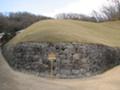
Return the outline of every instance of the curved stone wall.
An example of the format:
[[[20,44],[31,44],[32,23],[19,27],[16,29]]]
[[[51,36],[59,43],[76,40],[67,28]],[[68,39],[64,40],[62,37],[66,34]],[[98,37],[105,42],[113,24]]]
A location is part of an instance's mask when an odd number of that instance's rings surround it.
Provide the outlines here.
[[[119,64],[120,64],[120,59],[119,54],[120,56],[120,50],[116,49],[118,48],[113,48],[102,45],[91,44],[87,44],[69,43],[44,43],[30,42],[26,42],[24,43],[20,43],[13,47],[4,47],[3,49],[3,53],[6,59],[12,68],[17,69],[15,70],[23,71],[39,73],[40,77],[41,76],[47,77],[50,73],[51,68],[51,64],[49,60],[48,59],[48,55],[51,51],[52,52],[56,54],[56,59],[53,63],[53,75],[59,78],[74,78],[85,77],[95,75],[103,72]]]

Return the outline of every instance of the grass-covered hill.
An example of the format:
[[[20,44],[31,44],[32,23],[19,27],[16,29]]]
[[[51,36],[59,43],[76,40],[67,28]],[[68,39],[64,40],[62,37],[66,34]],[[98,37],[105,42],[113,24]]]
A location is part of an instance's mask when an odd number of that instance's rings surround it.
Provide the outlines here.
[[[66,20],[47,20],[45,21],[41,21],[34,24],[27,28],[26,29],[25,31],[19,34],[8,43],[9,44],[16,44],[20,42],[32,41],[43,42],[72,42],[89,43],[95,43],[102,44],[110,46],[120,47],[120,21],[115,21],[99,23],[87,22],[82,21]]]
[[[96,23],[80,21],[68,20],[48,20],[44,21],[41,21],[30,26],[30,27],[26,28],[26,30],[16,36],[4,46],[3,47],[2,51],[4,56],[11,67],[16,70],[21,71],[39,73],[40,76],[48,77],[50,69],[51,69],[50,61],[48,57],[48,56],[50,52],[54,52],[55,54],[56,60],[53,64],[55,72],[53,71],[54,72],[56,77],[61,78],[79,78],[86,77],[102,73],[120,64],[120,49],[114,47],[120,47],[120,21],[116,21],[100,23]],[[75,42],[76,43],[71,43],[71,42]],[[96,44],[91,44],[91,43],[95,43]],[[24,43],[19,43],[22,42]],[[113,47],[108,47],[111,46]]]

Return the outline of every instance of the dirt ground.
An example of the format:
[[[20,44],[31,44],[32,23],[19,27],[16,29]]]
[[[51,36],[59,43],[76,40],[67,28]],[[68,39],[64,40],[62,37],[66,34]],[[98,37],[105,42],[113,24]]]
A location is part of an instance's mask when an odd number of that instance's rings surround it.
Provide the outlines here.
[[[118,66],[110,70],[103,74],[89,78],[85,79],[74,79],[70,80],[70,79],[65,80],[61,79],[48,79],[37,77],[33,75],[30,75],[14,71],[10,68],[6,62],[0,52],[0,90],[120,90],[120,66]]]

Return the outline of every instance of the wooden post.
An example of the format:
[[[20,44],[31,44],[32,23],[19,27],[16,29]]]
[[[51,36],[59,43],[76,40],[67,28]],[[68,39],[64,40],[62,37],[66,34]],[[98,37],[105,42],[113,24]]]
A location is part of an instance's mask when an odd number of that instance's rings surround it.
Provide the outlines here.
[[[53,65],[54,67],[54,62],[56,59],[56,54],[52,52],[48,54],[48,60],[49,60],[51,64],[50,69],[50,77],[53,78],[54,77],[53,72],[54,74]]]
[[[54,73],[53,68],[53,64],[54,64],[52,60],[51,62],[51,68],[50,72],[50,76],[52,79],[54,75],[52,74]]]

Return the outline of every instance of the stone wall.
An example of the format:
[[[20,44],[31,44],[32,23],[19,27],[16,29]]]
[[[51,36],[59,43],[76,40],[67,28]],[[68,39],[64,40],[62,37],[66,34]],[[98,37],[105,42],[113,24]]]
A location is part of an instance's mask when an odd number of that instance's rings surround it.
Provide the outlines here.
[[[120,49],[108,47],[108,46],[92,44],[88,44],[70,43],[44,43],[30,42],[26,42],[24,43],[20,43],[13,47],[9,47],[9,46],[3,48],[3,53],[10,66],[14,69],[21,71],[33,72],[37,73],[41,76],[47,77],[50,73],[50,69],[51,65],[50,61],[48,59],[48,55],[50,52],[54,52],[56,55],[56,59],[53,64],[53,75],[59,78],[78,78],[90,76],[98,74],[103,72],[115,66],[120,64]]]

